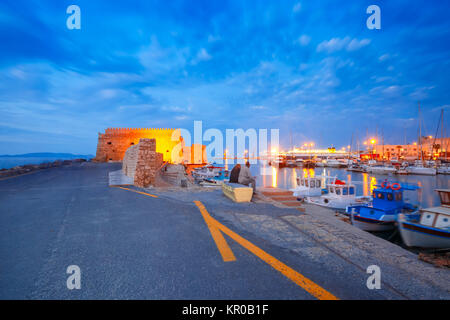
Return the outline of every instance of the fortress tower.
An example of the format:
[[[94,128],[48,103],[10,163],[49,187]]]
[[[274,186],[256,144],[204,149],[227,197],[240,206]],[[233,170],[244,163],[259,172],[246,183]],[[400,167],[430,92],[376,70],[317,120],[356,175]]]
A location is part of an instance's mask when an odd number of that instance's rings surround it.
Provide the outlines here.
[[[181,159],[172,159],[172,152],[175,147],[179,148],[179,154],[182,158],[182,149],[184,145],[184,142],[179,129],[159,129],[115,128],[107,128],[104,133],[99,133],[98,138],[98,142],[96,154],[94,161],[102,162],[115,161],[122,161],[126,151],[130,146],[137,145],[141,139],[156,139],[156,152],[161,153],[164,161],[175,163],[179,163]]]

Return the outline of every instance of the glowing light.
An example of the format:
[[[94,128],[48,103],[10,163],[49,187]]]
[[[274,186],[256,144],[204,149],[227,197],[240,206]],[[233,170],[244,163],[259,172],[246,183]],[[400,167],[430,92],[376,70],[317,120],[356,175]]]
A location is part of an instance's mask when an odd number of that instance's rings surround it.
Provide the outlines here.
[[[373,145],[377,142],[375,141],[377,140],[373,139],[369,142]]]

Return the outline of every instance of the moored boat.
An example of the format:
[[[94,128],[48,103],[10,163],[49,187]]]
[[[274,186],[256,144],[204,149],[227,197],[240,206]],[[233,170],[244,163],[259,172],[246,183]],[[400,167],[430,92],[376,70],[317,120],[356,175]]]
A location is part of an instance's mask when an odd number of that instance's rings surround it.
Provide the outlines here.
[[[437,168],[437,174],[450,174],[450,166],[446,165],[442,165],[438,167]]]
[[[325,180],[330,178],[335,179],[335,177],[318,176],[314,177],[297,177],[297,187],[289,190],[293,192],[293,195],[303,200],[305,197],[316,197],[321,195],[327,192],[327,190],[324,184]]]
[[[392,166],[384,165],[375,166],[368,166],[366,170],[368,173],[379,174],[393,174],[397,172],[396,168]]]
[[[421,209],[417,214],[402,214],[398,215],[398,225],[403,242],[410,247],[433,248],[450,248],[450,189],[438,189],[437,192],[440,194],[441,206],[423,209]]]
[[[348,206],[368,204],[371,202],[371,198],[363,196],[356,196],[356,189],[355,185],[351,184],[347,184],[343,181],[336,179],[333,183],[327,185],[327,193],[321,196],[317,197],[306,197],[305,202],[333,209],[340,210],[345,210]]]
[[[405,213],[417,212],[417,207],[405,202],[404,201],[403,192],[406,190],[415,190],[419,187],[396,183],[389,183],[386,181],[380,185],[375,187],[373,191],[373,202],[369,205],[348,206],[345,213],[351,217],[352,224],[361,229],[367,231],[384,231],[394,229],[398,214]]]
[[[360,164],[356,163],[352,163],[354,164],[349,164],[347,168],[347,171],[360,172],[364,172],[364,171],[363,167]]]
[[[420,175],[436,175],[437,172],[435,168],[426,167],[422,165],[417,165],[419,164],[416,165],[407,167],[406,170],[409,173],[407,174]]]

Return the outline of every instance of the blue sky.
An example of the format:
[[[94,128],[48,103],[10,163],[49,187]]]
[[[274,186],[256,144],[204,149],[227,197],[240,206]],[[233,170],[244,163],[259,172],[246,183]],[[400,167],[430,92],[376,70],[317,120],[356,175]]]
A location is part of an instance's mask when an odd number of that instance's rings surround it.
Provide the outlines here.
[[[440,110],[444,107],[450,119],[450,3],[446,1],[305,1],[224,1],[134,1],[39,1],[1,0],[0,9],[0,154],[48,151],[56,152],[95,153],[97,134],[108,127],[178,127],[193,129],[193,120],[203,120],[203,128],[280,128],[281,144],[290,145],[290,132],[296,145],[313,140],[317,145],[342,147],[349,144],[352,133],[362,141],[368,133],[383,132],[386,143],[398,143],[415,141],[417,134],[417,102],[421,100],[426,134],[435,134]],[[382,30],[367,30],[366,25],[366,8],[373,3],[381,6]],[[68,30],[66,26],[66,9],[71,3],[81,7],[81,30]]]

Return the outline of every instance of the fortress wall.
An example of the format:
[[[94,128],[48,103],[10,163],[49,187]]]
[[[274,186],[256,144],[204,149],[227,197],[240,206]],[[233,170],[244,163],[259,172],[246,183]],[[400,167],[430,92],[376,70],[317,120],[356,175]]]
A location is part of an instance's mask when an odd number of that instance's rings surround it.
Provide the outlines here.
[[[122,161],[125,155],[125,153],[130,146],[137,145],[141,139],[156,139],[157,143],[156,152],[161,153],[165,162],[179,162],[180,159],[172,159],[172,151],[178,144],[183,142],[179,129],[148,129],[126,128],[107,128],[103,134],[99,132],[96,156],[94,160],[99,162],[118,161]],[[176,138],[176,140],[172,142],[172,136]]]

